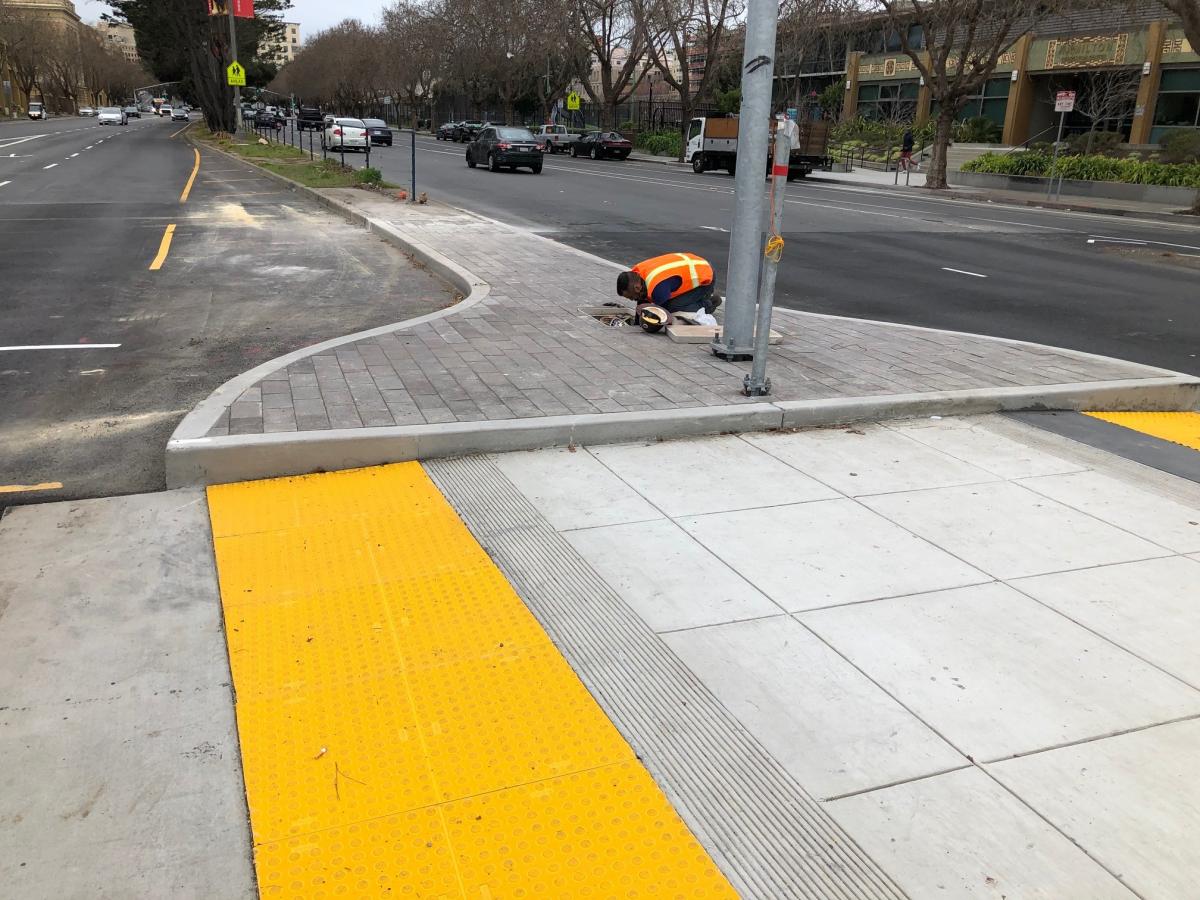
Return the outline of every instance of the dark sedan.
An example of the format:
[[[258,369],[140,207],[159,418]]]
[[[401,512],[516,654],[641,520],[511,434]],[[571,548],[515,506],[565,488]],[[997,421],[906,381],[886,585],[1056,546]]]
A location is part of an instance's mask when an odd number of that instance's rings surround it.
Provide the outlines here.
[[[504,167],[514,170],[520,167],[528,167],[536,174],[541,174],[543,163],[543,153],[537,141],[528,129],[521,127],[488,125],[467,147],[466,158],[467,165],[472,168],[479,164],[486,164],[493,173]]]
[[[454,140],[458,142],[468,142],[473,140],[477,137],[484,126],[483,122],[475,120],[470,120],[457,123],[454,132]]]
[[[442,141],[451,141],[455,139],[456,128],[461,124],[456,122],[446,122],[439,126],[435,135],[437,140]]]
[[[575,157],[582,155],[597,159],[609,157],[621,160],[627,159],[631,153],[633,148],[632,143],[616,132],[594,132],[583,136],[571,144],[571,154]]]
[[[280,117],[273,113],[265,111],[257,111],[254,121],[254,125],[256,129],[273,129],[277,131],[281,130],[284,126],[284,120]]]
[[[372,145],[381,145],[392,146],[393,142],[393,135],[392,131],[383,120],[375,119],[363,119],[369,138]]]

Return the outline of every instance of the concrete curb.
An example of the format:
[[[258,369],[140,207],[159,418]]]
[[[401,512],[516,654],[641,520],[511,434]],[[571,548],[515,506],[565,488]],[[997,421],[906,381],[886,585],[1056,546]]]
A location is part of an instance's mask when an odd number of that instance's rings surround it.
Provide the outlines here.
[[[168,445],[166,472],[168,486],[202,485],[426,459],[587,444],[599,444],[839,424],[858,421],[928,415],[960,415],[1027,410],[1134,410],[1161,411],[1193,408],[1200,404],[1200,378],[1172,377],[1013,388],[999,388],[806,401],[760,402],[726,406],[609,414],[575,415],[437,425],[378,427],[220,437],[173,438]]]
[[[490,285],[435,250],[412,238],[404,237],[384,223],[370,218],[349,206],[284,176],[263,169],[222,150],[204,145],[203,149],[211,150],[245,165],[310,196],[323,206],[378,235],[405,254],[414,258],[455,287],[464,298],[459,302],[436,312],[317,343],[270,360],[225,382],[189,412],[175,429],[167,445],[168,468],[175,441],[204,437],[235,398],[271,373],[313,354],[360,340],[403,330],[452,315],[483,302],[490,293]],[[199,143],[188,136],[193,146]]]

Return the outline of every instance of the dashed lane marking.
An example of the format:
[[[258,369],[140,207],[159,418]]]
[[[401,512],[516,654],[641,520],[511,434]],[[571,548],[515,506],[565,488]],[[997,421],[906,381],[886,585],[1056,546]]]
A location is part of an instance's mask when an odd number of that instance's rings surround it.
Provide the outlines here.
[[[149,271],[157,271],[161,268],[168,254],[173,238],[176,225],[173,223],[166,226],[157,255],[149,266]]]
[[[61,489],[64,485],[60,482],[45,482],[31,485],[0,485],[0,494],[8,493],[31,492],[53,490]]]
[[[0,346],[0,352],[7,351],[29,351],[54,350],[113,349],[123,346],[119,343],[78,343],[76,344],[29,345]]]
[[[193,169],[180,197],[180,203],[186,202],[189,196],[200,167],[200,154],[198,149],[193,147],[195,158]]]
[[[55,167],[58,166],[58,163],[52,163],[48,165],[43,167],[44,170],[50,169]]]
[[[988,276],[982,274],[949,267],[940,267],[945,271],[966,275],[979,278],[987,278]]]

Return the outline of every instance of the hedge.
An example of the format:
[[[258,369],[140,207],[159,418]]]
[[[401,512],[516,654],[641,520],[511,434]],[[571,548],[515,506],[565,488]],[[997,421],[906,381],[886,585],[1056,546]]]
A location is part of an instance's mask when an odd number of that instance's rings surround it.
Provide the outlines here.
[[[1172,164],[1136,159],[1119,159],[1095,155],[1061,156],[1054,162],[1052,155],[1042,152],[1029,151],[1007,154],[988,153],[964,164],[963,171],[980,173],[1025,176],[1050,177],[1090,181],[1104,181],[1163,186],[1200,188],[1200,163]]]
[[[644,132],[637,135],[636,146],[654,155],[666,155],[678,158],[682,155],[683,147],[682,133],[676,129],[668,131]]]

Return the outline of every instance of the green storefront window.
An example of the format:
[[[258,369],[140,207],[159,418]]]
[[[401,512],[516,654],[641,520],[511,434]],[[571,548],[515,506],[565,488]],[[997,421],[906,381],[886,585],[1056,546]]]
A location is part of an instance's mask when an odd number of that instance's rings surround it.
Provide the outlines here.
[[[859,86],[858,99],[860,102],[867,101],[873,101],[879,98],[879,85],[875,84],[863,84]]]
[[[1198,123],[1198,114],[1200,114],[1200,93],[1167,93],[1159,95],[1155,114],[1154,125],[1161,126],[1195,127]]]
[[[1008,97],[1011,85],[1011,77],[990,79],[985,85],[984,90],[984,96],[989,98]]]
[[[900,87],[900,98],[917,100],[919,92],[919,83],[915,82],[904,83]]]
[[[1161,76],[1159,89],[1161,93],[1174,92],[1200,92],[1200,69],[1164,69]]]

